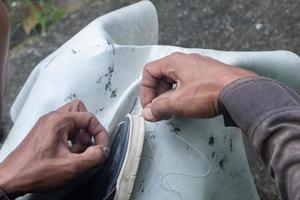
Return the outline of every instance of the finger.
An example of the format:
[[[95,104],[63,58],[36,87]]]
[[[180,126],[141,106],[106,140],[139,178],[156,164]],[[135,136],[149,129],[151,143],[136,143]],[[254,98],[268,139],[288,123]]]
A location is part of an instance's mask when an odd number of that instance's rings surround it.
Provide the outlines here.
[[[171,89],[172,89],[173,85],[173,84],[168,83],[166,80],[162,79],[159,81],[159,83],[157,87],[156,92],[158,96],[166,92]]]
[[[79,100],[75,100],[71,102],[66,104],[58,109],[57,111],[62,112],[87,112],[87,109],[82,101]]]
[[[173,111],[170,99],[170,97],[158,97],[157,99],[153,100],[153,102],[147,105],[143,110],[142,114],[145,119],[149,121],[157,121],[161,120],[168,119],[174,114],[174,111]]]
[[[108,148],[101,145],[94,145],[96,146],[91,146],[87,148],[84,152],[76,156],[76,159],[74,159],[76,162],[78,168],[81,172],[100,165],[105,161],[108,156]]]
[[[72,139],[72,147],[70,149],[71,152],[74,153],[81,153],[85,151],[91,144],[92,136],[82,129],[78,131],[77,132],[75,135],[76,135],[74,139],[73,141]]]
[[[146,88],[145,87],[144,91],[140,91],[142,92],[145,92],[145,94],[141,96],[148,96],[148,98],[152,100],[156,98],[158,96],[172,89],[173,86],[174,85],[169,83],[163,79],[162,79],[158,81],[158,85],[157,86],[154,90],[156,91],[152,92]],[[148,95],[152,95],[152,96],[151,97]],[[148,104],[144,105],[144,108],[146,105]],[[155,94],[153,95],[151,94]]]
[[[78,142],[74,144],[73,143],[70,149],[71,154],[72,153],[76,153],[76,154],[84,152],[88,147],[87,145],[84,145]]]
[[[160,84],[162,79],[169,80],[165,82],[167,83],[174,82],[177,80],[177,68],[175,64],[174,66],[175,61],[174,54],[172,54],[156,61],[151,62],[146,65],[143,72],[143,76],[141,84],[141,92],[140,90],[141,98],[141,102],[143,107],[144,107],[148,104],[155,98],[158,96],[157,89],[157,88]]]
[[[92,136],[87,132],[84,130],[80,130],[79,137],[79,142],[84,145],[88,145],[91,144]]]
[[[65,113],[65,117],[70,120],[72,121],[71,126],[70,128],[74,130],[79,129],[84,129],[90,136],[94,137],[96,144],[105,146],[109,145],[109,137],[107,132],[100,122],[97,119],[92,113],[86,112],[68,112],[70,113]],[[73,131],[69,131],[69,133],[67,134],[69,134]]]

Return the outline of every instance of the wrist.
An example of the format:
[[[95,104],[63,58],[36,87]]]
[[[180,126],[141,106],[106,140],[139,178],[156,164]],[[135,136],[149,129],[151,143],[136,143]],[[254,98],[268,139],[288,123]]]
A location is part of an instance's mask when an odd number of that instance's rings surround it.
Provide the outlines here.
[[[14,199],[19,196],[21,192],[19,191],[18,191],[17,187],[18,183],[14,180],[13,179],[14,175],[13,175],[11,170],[7,169],[7,167],[0,164],[0,187],[5,194],[10,198],[8,199]]]
[[[258,76],[256,73],[251,71],[239,68],[232,66],[228,66],[231,68],[229,73],[224,75],[224,76],[220,78],[219,83],[220,85],[218,93],[216,96],[215,101],[215,107],[218,113],[220,114],[219,107],[219,98],[220,94],[227,86],[236,81],[247,77],[253,77]]]
[[[223,74],[225,75],[222,78],[221,76],[220,82],[222,86],[222,90],[223,89],[228,85],[233,82],[240,79],[252,76],[258,76],[255,72],[244,69],[237,67],[232,66],[228,66],[228,72]]]

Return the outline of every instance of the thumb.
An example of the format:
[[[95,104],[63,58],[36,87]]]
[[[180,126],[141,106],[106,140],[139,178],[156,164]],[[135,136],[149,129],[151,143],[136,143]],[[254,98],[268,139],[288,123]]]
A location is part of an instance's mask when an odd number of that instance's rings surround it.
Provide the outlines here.
[[[87,150],[80,154],[79,155],[81,156],[78,156],[78,163],[80,171],[84,171],[94,167],[96,167],[104,163],[104,162],[108,156],[109,152],[109,148],[101,145],[94,145],[96,146],[91,146],[86,149]]]
[[[168,119],[173,115],[173,112],[171,104],[170,99],[169,97],[157,97],[159,98],[155,99],[149,104],[145,107],[142,113],[143,116],[146,120],[151,121],[157,121],[161,120]]]

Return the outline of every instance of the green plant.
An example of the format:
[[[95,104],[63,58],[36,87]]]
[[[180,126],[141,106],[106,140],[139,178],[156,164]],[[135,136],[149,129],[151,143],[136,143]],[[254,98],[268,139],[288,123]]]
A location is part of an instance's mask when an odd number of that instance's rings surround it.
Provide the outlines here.
[[[32,29],[38,25],[42,28],[41,29],[42,33],[44,33],[49,25],[50,25],[57,22],[62,19],[65,15],[65,11],[61,8],[56,6],[53,2],[54,1],[36,0],[26,0],[23,2],[25,2],[27,10],[27,14],[23,21],[25,31],[28,33],[32,31]]]
[[[65,10],[63,8],[56,6],[53,0],[6,0],[5,2],[9,10],[13,12],[21,12],[23,13],[20,19],[20,15],[19,18],[16,23],[17,25],[20,21],[22,23],[24,31],[28,34],[30,34],[35,28],[40,27],[42,33],[46,32],[48,26],[61,20],[66,14]],[[17,5],[18,7],[16,10],[13,5]]]

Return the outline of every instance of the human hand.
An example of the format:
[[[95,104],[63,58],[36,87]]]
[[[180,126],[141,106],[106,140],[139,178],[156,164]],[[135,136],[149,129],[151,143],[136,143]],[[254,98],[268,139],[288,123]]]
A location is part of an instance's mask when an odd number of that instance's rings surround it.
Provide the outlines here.
[[[101,165],[107,156],[107,147],[109,144],[109,138],[106,131],[93,114],[89,113],[82,102],[77,100],[68,104],[53,112],[51,112],[41,117],[19,146],[0,164],[0,186],[10,197],[14,198],[25,193],[32,192],[42,192],[66,183],[70,180],[91,168]],[[92,145],[91,140],[93,137],[96,145]],[[73,141],[71,148],[68,141]]]
[[[257,76],[254,72],[228,65],[220,62],[211,58],[196,54],[174,53],[170,55],[146,65],[144,69],[140,93],[141,97],[141,102],[144,109],[142,114],[146,120],[152,121],[156,121],[169,118],[173,115],[179,115],[187,117],[197,117],[206,118],[218,115],[218,97],[221,90],[230,83],[238,79],[249,76]]]

